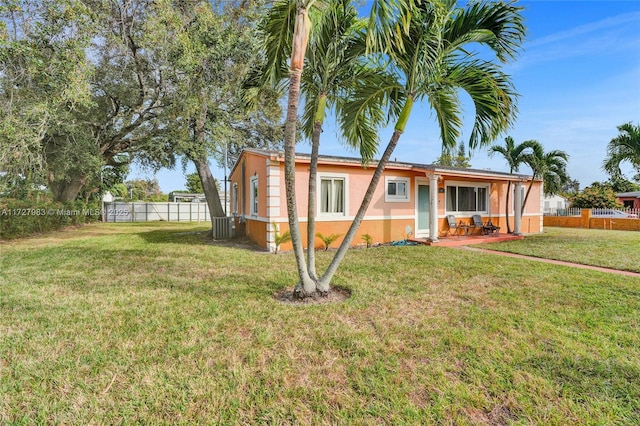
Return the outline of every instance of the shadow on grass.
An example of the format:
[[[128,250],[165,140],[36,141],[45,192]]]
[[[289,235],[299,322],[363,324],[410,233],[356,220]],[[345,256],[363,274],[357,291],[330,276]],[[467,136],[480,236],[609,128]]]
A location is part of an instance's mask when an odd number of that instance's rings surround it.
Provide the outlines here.
[[[189,231],[178,231],[158,230],[141,232],[136,234],[149,244],[161,244],[165,243],[176,244],[201,245],[210,245],[220,247],[224,247],[240,249],[256,252],[264,252],[266,251],[245,237],[236,237],[224,240],[215,240],[211,235],[211,229],[207,230]]]

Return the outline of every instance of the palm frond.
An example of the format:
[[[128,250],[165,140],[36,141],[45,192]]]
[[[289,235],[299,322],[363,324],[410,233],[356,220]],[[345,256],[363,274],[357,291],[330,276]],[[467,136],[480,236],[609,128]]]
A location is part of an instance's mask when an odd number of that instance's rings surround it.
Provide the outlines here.
[[[469,145],[472,149],[476,147],[488,144],[509,127],[514,121],[517,111],[516,101],[517,95],[509,78],[494,65],[485,61],[475,60],[453,65],[447,72],[445,80],[449,85],[463,89],[472,99],[475,109],[474,125],[469,140]]]
[[[453,149],[456,145],[458,137],[459,138],[462,125],[461,114],[461,103],[456,90],[450,86],[446,85],[432,85],[427,92],[427,98],[432,108],[435,112],[438,123],[440,128],[442,145],[446,149]]]
[[[357,80],[348,99],[337,106],[337,114],[339,118],[339,125],[346,144],[359,150],[364,164],[375,156],[379,142],[378,128],[387,123],[391,117],[397,117],[401,109],[400,100],[402,89],[395,78],[376,69],[363,68],[358,71]]]
[[[603,162],[603,169],[612,176],[622,176],[622,171],[620,165],[624,162],[628,162],[640,173],[640,125],[635,125],[630,122],[625,123],[618,127],[620,134],[609,142],[607,149],[607,156]]]
[[[524,8],[515,6],[514,2],[483,2],[473,2],[464,8],[458,8],[452,12],[453,16],[445,30],[443,38],[450,43],[449,49],[454,50],[463,44],[473,41],[485,44],[493,50],[499,60],[503,62],[516,56],[526,33],[526,29],[521,12]]]

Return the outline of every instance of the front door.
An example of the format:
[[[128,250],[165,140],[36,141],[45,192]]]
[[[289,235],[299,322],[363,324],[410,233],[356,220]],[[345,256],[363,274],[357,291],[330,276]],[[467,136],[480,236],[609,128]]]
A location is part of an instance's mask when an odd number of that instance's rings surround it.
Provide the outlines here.
[[[416,231],[416,237],[429,237],[430,205],[429,185],[417,183],[417,192]]]

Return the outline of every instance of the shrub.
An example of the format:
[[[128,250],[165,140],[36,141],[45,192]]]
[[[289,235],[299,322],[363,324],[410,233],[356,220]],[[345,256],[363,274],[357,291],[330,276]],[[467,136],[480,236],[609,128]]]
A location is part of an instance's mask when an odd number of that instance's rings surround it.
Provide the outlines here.
[[[324,250],[327,251],[331,244],[338,239],[338,238],[342,236],[342,234],[333,234],[326,236],[318,232],[317,234],[316,232],[316,237],[320,238],[323,242],[325,246]]]
[[[281,236],[279,233],[279,229],[277,224],[276,223],[272,223],[272,227],[274,231],[275,255],[276,254],[278,254],[278,251],[281,244],[287,242],[291,240],[290,232],[289,231],[285,231]]]
[[[0,238],[7,239],[19,238],[38,233],[54,231],[67,226],[76,225],[97,221],[100,217],[100,209],[98,204],[92,204],[86,205],[80,201],[65,203],[46,201],[39,202],[32,200],[0,199]]]

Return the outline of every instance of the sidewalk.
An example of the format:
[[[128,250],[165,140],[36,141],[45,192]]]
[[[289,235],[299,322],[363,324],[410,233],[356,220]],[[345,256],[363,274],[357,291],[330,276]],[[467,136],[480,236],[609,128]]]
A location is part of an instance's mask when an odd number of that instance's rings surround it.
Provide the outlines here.
[[[604,272],[640,278],[640,273],[601,267],[556,260],[523,255],[475,247],[467,246],[460,246],[459,248],[468,250],[493,254],[516,258],[524,259],[559,265],[567,266]]]

